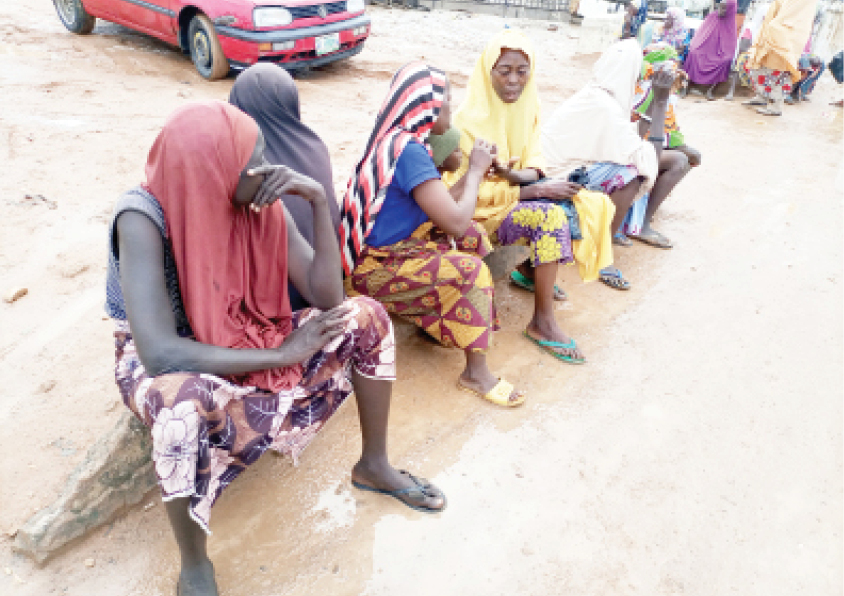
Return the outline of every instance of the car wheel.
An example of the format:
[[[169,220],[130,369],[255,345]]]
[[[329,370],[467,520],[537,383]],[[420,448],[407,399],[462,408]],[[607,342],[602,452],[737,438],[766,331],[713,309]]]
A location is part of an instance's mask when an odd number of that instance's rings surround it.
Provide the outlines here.
[[[198,14],[191,20],[188,31],[188,42],[191,58],[199,74],[210,81],[223,78],[229,73],[229,63],[223,52],[213,25],[208,17],[202,14]]]
[[[93,30],[97,19],[86,12],[81,0],[53,0],[53,2],[61,21],[68,30],[74,33],[83,35],[90,34]]]

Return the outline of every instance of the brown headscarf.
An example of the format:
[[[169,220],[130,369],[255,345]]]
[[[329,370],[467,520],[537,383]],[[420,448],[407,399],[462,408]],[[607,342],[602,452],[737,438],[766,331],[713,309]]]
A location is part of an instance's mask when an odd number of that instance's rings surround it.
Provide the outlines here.
[[[265,157],[271,164],[284,165],[319,182],[324,189],[335,230],[339,223],[339,210],[334,191],[331,162],[328,149],[319,136],[300,119],[300,105],[297,87],[290,74],[275,64],[259,63],[248,68],[239,75],[230,91],[229,102],[242,110],[256,121],[266,140]],[[309,244],[313,247],[313,208],[309,201],[297,195],[287,195],[280,198],[289,211],[300,233]],[[295,310],[309,306],[290,283],[291,304]]]
[[[256,123],[240,110],[223,102],[211,101],[188,105],[177,110],[168,119],[150,151],[146,167],[146,187],[162,206],[177,267],[181,293],[188,319],[198,341],[227,348],[278,348],[292,329],[292,317],[287,288],[287,233],[282,205],[277,202],[257,213],[235,205],[232,200],[242,171],[254,151],[258,130]],[[301,378],[301,365],[253,372],[234,378],[239,383],[275,392],[293,387]]]

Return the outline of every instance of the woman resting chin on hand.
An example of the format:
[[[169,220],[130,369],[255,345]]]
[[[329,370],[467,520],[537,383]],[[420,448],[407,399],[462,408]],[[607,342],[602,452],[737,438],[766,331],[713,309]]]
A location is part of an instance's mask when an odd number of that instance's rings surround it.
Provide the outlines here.
[[[177,592],[182,596],[218,594],[213,569],[205,548],[211,508],[224,489],[269,448],[297,457],[354,388],[356,392],[364,451],[351,473],[358,487],[387,493],[420,510],[435,512],[446,506],[443,494],[429,483],[390,466],[386,451],[387,424],[396,353],[390,320],[378,302],[364,298],[344,300],[336,239],[322,185],[283,166],[269,166],[263,158],[264,138],[253,120],[235,107],[221,102],[205,102],[181,107],[168,120],[151,149],[146,166],[146,183],[124,194],[117,202],[111,228],[111,249],[107,287],[107,310],[116,323],[117,383],[126,405],[152,432],[155,469],[182,559]],[[312,205],[315,243],[312,249],[303,239],[278,197],[297,194]],[[288,298],[288,278],[307,301],[318,308],[292,312]]]

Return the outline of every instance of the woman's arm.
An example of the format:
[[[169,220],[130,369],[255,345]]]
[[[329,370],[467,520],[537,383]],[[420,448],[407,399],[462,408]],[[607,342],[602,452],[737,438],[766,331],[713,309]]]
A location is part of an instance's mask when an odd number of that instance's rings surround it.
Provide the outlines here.
[[[314,244],[312,249],[301,235],[288,211],[284,207],[288,236],[288,271],[291,281],[307,302],[322,310],[333,308],[343,303],[344,295],[339,247],[324,188],[316,181],[285,166],[277,165],[264,165],[249,171],[250,176],[266,176],[265,187],[265,199],[260,205],[269,205],[285,194],[298,195],[310,202],[313,210]]]
[[[535,168],[513,169],[513,166],[518,162],[519,158],[512,158],[507,165],[502,165],[495,161],[492,163],[494,173],[514,186],[528,184],[538,181],[540,177],[539,171]]]
[[[647,140],[653,144],[658,161],[664,147],[665,134],[665,119],[672,86],[675,78],[674,72],[667,69],[655,72],[652,83],[653,98],[645,113],[650,119],[650,123],[644,118],[639,120],[638,125],[639,137],[648,134]]]
[[[285,208],[288,233],[288,273],[292,283],[308,303],[323,310],[335,307],[344,301],[344,293],[338,243],[326,201],[319,205],[314,204],[314,248],[311,247],[300,233],[292,217]]]
[[[440,179],[431,179],[420,184],[412,190],[412,197],[428,216],[434,224],[450,235],[458,237],[462,236],[471,224],[481,183],[492,162],[494,151],[493,146],[477,138],[469,158],[469,167],[466,173],[454,187],[461,186],[459,198],[455,198]]]
[[[329,311],[313,326],[308,323],[286,338],[285,342],[278,349],[233,349],[214,346],[178,336],[174,317],[165,282],[163,243],[159,230],[147,216],[137,212],[127,211],[119,216],[116,222],[120,255],[121,285],[130,326],[139,356],[149,375],[154,376],[177,371],[201,372],[225,376],[272,368],[288,366],[304,361],[342,330],[343,311]]]

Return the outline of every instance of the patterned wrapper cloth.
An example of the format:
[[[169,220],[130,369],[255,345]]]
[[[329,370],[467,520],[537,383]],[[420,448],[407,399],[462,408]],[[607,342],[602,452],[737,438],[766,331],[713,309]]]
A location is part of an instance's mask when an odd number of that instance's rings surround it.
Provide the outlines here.
[[[181,497],[190,497],[189,514],[207,532],[211,508],[225,488],[268,449],[291,455],[294,462],[352,391],[349,373],[350,366],[363,376],[376,379],[395,380],[395,346],[391,321],[381,305],[366,298],[350,299],[354,314],[343,333],[303,363],[302,380],[290,390],[276,393],[238,385],[214,375],[182,372],[150,377],[139,359],[128,323],[116,320],[116,381],[126,405],[151,431],[153,442],[153,459],[164,502]],[[315,308],[294,312],[293,327],[297,329],[320,312]]]
[[[498,242],[504,245],[522,245],[530,248],[530,260],[534,267],[549,263],[560,263],[565,264],[573,262],[569,225],[563,208],[553,202],[537,201],[522,201],[508,214],[496,233]]]
[[[491,332],[499,328],[493,301],[494,287],[490,272],[481,259],[493,250],[483,228],[474,222],[462,238],[453,240],[429,221],[414,231],[410,237],[395,244],[381,247],[365,246],[351,275],[345,281],[348,295],[365,295],[381,302],[388,312],[404,317],[423,329],[445,346],[480,352],[488,351]]]

